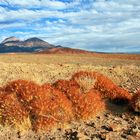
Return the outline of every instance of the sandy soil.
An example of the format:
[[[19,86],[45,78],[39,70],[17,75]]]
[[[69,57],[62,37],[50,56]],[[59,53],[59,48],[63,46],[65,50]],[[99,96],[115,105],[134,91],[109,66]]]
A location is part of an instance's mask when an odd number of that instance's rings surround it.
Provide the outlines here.
[[[132,60],[116,58],[110,58],[112,59],[104,58],[99,58],[91,56],[81,55],[69,55],[65,56],[61,55],[41,55],[21,54],[15,55],[17,54],[6,54],[4,55],[0,55],[0,84],[1,86],[5,85],[8,81],[11,81],[17,79],[22,79],[31,80],[36,82],[40,84],[47,82],[52,83],[59,79],[69,79],[73,73],[81,70],[92,71],[97,71],[104,74],[110,78],[118,85],[128,90],[133,95],[140,87],[140,60]],[[118,106],[112,105],[107,111],[93,119],[94,120],[89,120],[85,122],[73,122],[63,129],[58,128],[47,134],[36,134],[32,131],[24,132],[17,131],[7,127],[0,127],[0,139],[5,140],[9,139],[14,140],[18,139],[22,140],[29,140],[33,139],[34,140],[38,139],[45,140],[49,139],[52,140],[59,140],[63,139],[72,140],[97,140],[121,140],[125,139],[134,140],[132,139],[139,140],[140,138],[140,115],[127,110],[128,108],[124,106]]]

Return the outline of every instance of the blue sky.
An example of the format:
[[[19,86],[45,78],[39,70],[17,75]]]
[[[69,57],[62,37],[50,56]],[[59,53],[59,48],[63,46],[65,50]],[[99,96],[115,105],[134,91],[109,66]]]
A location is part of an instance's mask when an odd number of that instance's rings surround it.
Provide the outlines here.
[[[140,51],[140,0],[0,0],[0,41],[10,36],[15,36],[21,39],[26,39],[32,37],[38,37],[45,40],[50,43],[57,45],[59,44],[63,46],[75,48],[85,49],[94,51],[115,52],[119,52]]]

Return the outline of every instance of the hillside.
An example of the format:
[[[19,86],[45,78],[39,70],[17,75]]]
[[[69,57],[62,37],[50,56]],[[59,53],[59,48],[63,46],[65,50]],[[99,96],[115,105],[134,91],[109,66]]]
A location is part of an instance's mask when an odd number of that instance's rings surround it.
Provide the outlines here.
[[[50,48],[50,49],[38,52],[40,54],[92,54],[92,52],[84,50],[69,48],[63,47],[60,47],[56,48]]]
[[[77,55],[84,55],[91,56],[99,58],[103,58],[110,59],[110,58],[117,59],[136,60],[140,60],[140,54],[138,53],[139,54],[134,53],[130,54],[120,53],[102,53],[89,51],[85,50],[70,48],[61,46],[61,45],[56,46],[36,37],[29,38],[25,40],[21,40],[13,36],[8,38],[7,38],[0,43],[0,53],[25,53],[42,54],[57,54],[66,55],[67,54],[72,55],[70,54]]]
[[[50,44],[47,42],[35,37],[27,39],[28,40],[21,40],[15,37],[11,37],[7,38],[3,41],[0,44],[0,53],[19,53],[19,52],[23,53],[21,52],[26,53],[24,52],[28,53],[37,52],[44,50],[44,49],[47,50],[47,49],[55,47],[55,45]]]

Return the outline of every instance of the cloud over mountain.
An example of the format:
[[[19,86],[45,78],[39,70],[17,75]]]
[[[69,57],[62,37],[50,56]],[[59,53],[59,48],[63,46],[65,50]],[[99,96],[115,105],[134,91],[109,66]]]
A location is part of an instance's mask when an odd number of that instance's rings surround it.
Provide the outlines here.
[[[18,36],[21,38],[25,39],[36,35],[40,38],[44,39],[49,42],[57,45],[60,44],[64,46],[99,51],[140,51],[140,39],[139,41],[140,33],[140,0],[116,0],[67,0],[29,0],[31,1],[23,0],[13,0],[15,1],[7,0],[0,0],[0,37],[0,41],[6,37],[11,36]]]

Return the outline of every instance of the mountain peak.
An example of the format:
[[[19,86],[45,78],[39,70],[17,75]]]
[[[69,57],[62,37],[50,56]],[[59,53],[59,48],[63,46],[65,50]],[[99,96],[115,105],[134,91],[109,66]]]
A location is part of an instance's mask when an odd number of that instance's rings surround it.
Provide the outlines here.
[[[14,36],[12,36],[7,38],[3,41],[2,42],[3,44],[8,42],[21,41],[19,39]]]
[[[33,38],[30,38],[24,41],[24,45],[27,46],[31,47],[36,46],[46,47],[46,45],[48,49],[49,48],[54,47],[54,45],[52,45],[45,41],[36,37],[31,37]]]
[[[27,42],[46,42],[36,37],[31,37],[33,38],[30,38],[24,41]]]
[[[17,38],[14,36],[7,38],[1,43],[0,44],[0,52],[34,52],[46,50],[52,48],[56,47],[55,46],[55,45],[50,44],[47,42],[36,37],[34,37],[27,39],[23,41],[21,39],[21,41]]]

